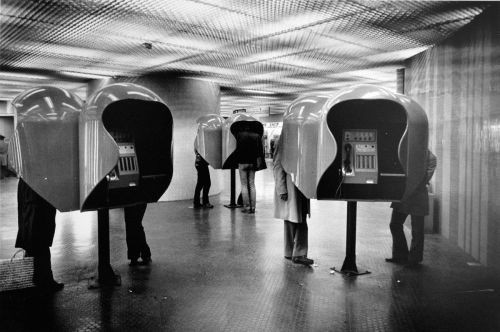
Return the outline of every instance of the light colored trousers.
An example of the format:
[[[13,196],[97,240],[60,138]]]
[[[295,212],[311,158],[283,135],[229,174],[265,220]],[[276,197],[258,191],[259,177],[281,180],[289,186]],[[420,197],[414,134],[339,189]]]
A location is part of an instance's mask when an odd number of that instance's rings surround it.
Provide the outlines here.
[[[285,220],[284,223],[284,230],[285,256],[290,257],[307,256],[308,250],[308,226],[305,217],[304,221],[300,223],[296,223]]]
[[[241,188],[244,207],[255,208],[256,197],[255,178],[255,169],[253,164],[239,164],[238,166],[241,184]]]

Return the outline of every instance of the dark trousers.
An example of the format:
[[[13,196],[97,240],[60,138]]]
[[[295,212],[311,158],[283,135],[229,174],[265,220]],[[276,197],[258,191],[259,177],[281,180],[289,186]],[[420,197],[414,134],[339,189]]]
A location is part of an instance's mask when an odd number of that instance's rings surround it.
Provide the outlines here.
[[[423,260],[424,238],[424,216],[411,215],[411,232],[412,236],[410,248],[409,250],[403,228],[403,225],[409,214],[399,212],[393,209],[390,224],[390,228],[393,240],[392,257],[398,259],[408,259],[409,262],[419,263]]]
[[[148,205],[146,203],[124,208],[124,216],[126,229],[127,257],[131,260],[136,260],[140,257],[144,260],[149,260],[151,257],[151,252],[146,240],[144,229],[142,225],[142,220]]]
[[[300,223],[296,223],[285,220],[284,223],[284,230],[285,256],[290,257],[307,256],[308,250],[308,227],[305,218],[304,221]]]
[[[51,267],[51,255],[49,247],[42,247],[35,250],[30,250],[26,251],[26,256],[34,257],[34,266],[33,281],[35,285],[42,286],[45,284],[50,284],[53,280],[53,273]]]
[[[211,181],[208,166],[202,166],[200,167],[196,167],[197,171],[197,183],[195,189],[194,197],[193,202],[194,205],[200,205],[200,194],[202,190],[202,204],[209,204],[209,192],[211,185]]]
[[[50,247],[52,244],[56,226],[55,222],[56,214],[56,209],[49,203],[35,192],[23,179],[19,179],[17,196],[18,202],[18,230],[15,247],[26,249],[26,255],[34,258],[34,275],[33,280],[36,285],[42,285],[53,282],[53,276],[51,266],[51,258]]]

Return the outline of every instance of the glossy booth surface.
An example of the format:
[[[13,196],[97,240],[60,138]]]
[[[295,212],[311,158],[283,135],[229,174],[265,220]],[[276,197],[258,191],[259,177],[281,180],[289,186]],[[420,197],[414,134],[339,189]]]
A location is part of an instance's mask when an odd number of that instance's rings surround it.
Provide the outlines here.
[[[239,113],[231,116],[232,117],[227,118],[224,124],[222,134],[222,161],[223,169],[237,169],[238,167],[237,155],[238,155],[236,138],[237,134],[242,128],[244,126],[249,126],[250,130],[258,134],[262,140],[264,129],[262,123],[250,115],[243,113]],[[262,153],[262,158],[265,158]]]
[[[9,162],[23,180],[41,196],[60,211],[70,211],[79,209],[78,121],[82,108],[82,101],[76,96],[61,88],[43,86],[26,91],[13,100],[12,104],[17,115],[17,124],[15,132],[9,144]]]
[[[410,195],[425,176],[425,162],[428,140],[428,125],[426,113],[418,104],[406,96],[397,94],[380,87],[368,85],[360,85],[340,91],[337,95],[306,96],[298,99],[291,104],[285,113],[281,140],[283,145],[283,164],[286,171],[292,174],[293,181],[308,198],[350,200],[398,201]]]
[[[103,208],[110,208],[157,201],[166,190],[172,178],[173,171],[172,148],[172,136],[173,122],[170,110],[156,94],[141,86],[128,83],[111,84],[98,91],[91,97],[82,113],[80,124],[80,161],[81,189],[80,198],[82,211]]]
[[[222,116],[214,114],[207,114],[209,115],[200,116],[197,120],[198,127],[197,129],[197,133],[194,145],[195,150],[215,169],[222,169],[222,132],[224,124],[224,119]]]

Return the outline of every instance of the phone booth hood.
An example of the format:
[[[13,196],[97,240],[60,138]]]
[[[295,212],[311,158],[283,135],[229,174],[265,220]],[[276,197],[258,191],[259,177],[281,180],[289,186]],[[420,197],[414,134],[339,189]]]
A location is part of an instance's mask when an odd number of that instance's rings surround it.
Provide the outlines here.
[[[214,114],[200,116],[197,120],[197,133],[194,144],[194,148],[202,157],[206,161],[215,169],[222,169],[222,129],[224,125],[224,119],[222,116]]]
[[[414,101],[406,96],[392,92],[384,88],[371,85],[359,85],[339,91],[335,96],[329,94],[304,96],[293,101],[284,114],[282,136],[281,134],[282,163],[286,172],[291,174],[293,182],[307,198],[333,199],[338,186],[332,188],[330,178],[339,176],[339,169],[331,170],[341,153],[341,139],[344,119],[351,122],[350,129],[359,129],[356,123],[365,121],[365,127],[369,129],[369,119],[373,119],[379,124],[385,121],[392,121],[388,115],[397,115],[401,135],[397,137],[397,146],[394,153],[404,173],[401,192],[395,195],[379,195],[375,193],[371,196],[351,197],[345,200],[396,201],[407,198],[423,180],[425,176],[425,162],[428,144],[428,121],[424,110]],[[379,159],[384,157],[379,155]]]
[[[258,133],[261,138],[264,132],[263,124],[252,116],[245,113],[237,113],[226,119],[222,131],[222,169],[238,169],[238,164],[235,157],[236,148],[237,148],[236,134],[242,126],[249,126],[251,131]]]
[[[168,187],[172,178],[173,170],[172,143],[172,135],[173,123],[171,112],[165,103],[153,92],[139,85],[128,83],[120,83],[107,86],[96,92],[89,100],[82,113],[79,126],[80,142],[80,203],[82,211],[103,208],[110,208],[157,201]],[[134,137],[140,175],[138,186],[112,191],[107,189],[107,176],[117,166],[119,159],[119,148],[117,142],[113,136],[113,132],[124,132]]]
[[[50,86],[42,86],[25,91],[11,102],[17,115],[17,125],[13,136],[9,143],[9,163],[23,180],[36,192],[56,208],[61,211],[69,211],[78,209],[79,203],[78,137],[78,121],[82,108],[82,101],[78,97],[63,89]]]

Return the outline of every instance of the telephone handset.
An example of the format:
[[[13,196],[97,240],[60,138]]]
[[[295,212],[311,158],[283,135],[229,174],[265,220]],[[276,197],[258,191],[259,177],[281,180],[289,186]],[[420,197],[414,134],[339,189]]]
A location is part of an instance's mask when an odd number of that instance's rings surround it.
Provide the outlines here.
[[[139,182],[139,169],[133,136],[120,132],[111,132],[111,134],[117,143],[119,151],[119,157],[117,165],[114,168],[107,176],[109,189],[132,187],[137,186]]]
[[[344,175],[352,173],[351,162],[351,155],[352,145],[348,143],[347,142],[344,146],[345,154],[345,158],[343,163],[344,165],[342,174]]]

